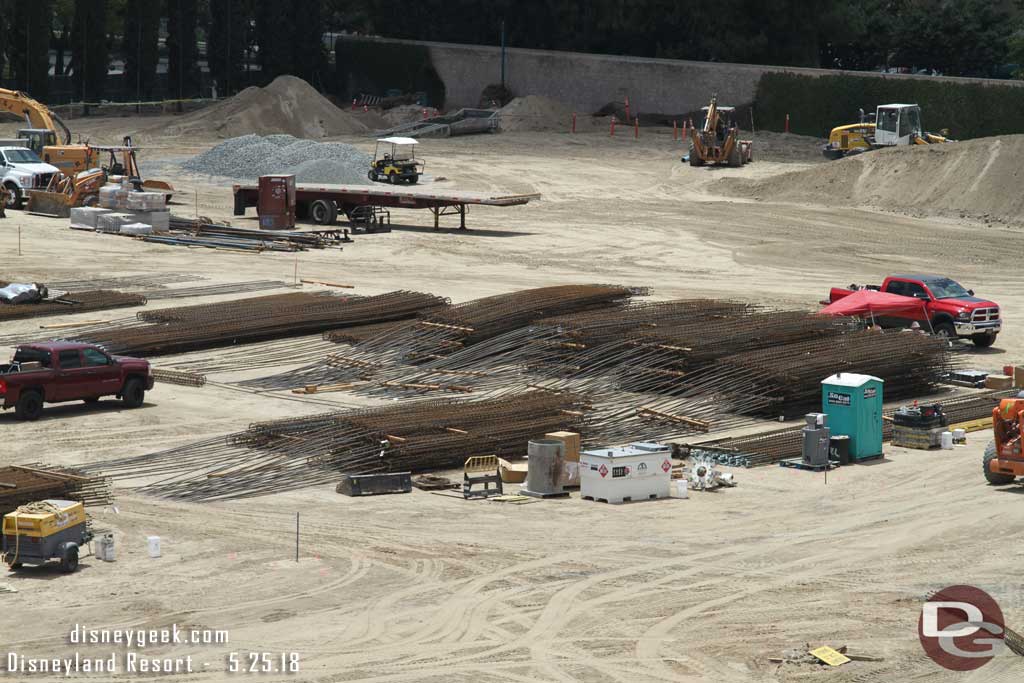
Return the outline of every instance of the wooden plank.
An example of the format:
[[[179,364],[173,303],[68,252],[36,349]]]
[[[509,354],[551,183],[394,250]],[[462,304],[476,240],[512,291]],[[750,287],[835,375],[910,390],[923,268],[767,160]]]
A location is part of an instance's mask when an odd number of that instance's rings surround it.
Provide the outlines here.
[[[711,422],[671,414],[648,408],[641,408],[636,410],[638,415],[647,415],[674,422],[685,424],[704,431],[710,431]]]
[[[475,329],[471,327],[452,325],[447,324],[435,323],[427,321],[422,321],[418,323],[420,325],[460,331],[475,332]]]
[[[11,468],[38,474],[38,475],[52,478],[66,480],[73,480],[85,482],[90,481],[90,478],[64,473],[37,469],[25,466],[15,465],[10,465]]]

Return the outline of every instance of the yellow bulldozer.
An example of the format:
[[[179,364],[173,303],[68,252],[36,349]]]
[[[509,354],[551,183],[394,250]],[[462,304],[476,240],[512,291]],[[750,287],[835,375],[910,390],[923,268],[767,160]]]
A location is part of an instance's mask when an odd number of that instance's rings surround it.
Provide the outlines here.
[[[955,141],[948,137],[948,131],[943,130],[941,135],[923,131],[921,123],[921,108],[916,104],[888,104],[878,106],[874,116],[866,115],[861,109],[858,123],[842,125],[831,129],[828,142],[823,148],[823,154],[827,159],[833,160],[885,147],[934,144],[938,144]]]
[[[700,129],[690,126],[690,143],[688,157],[684,158],[691,166],[698,167],[707,164],[725,164],[732,167],[738,167],[752,161],[752,141],[739,139],[739,128],[734,119],[735,107],[721,106],[717,104],[717,95],[713,95],[709,105],[702,108],[703,123]]]

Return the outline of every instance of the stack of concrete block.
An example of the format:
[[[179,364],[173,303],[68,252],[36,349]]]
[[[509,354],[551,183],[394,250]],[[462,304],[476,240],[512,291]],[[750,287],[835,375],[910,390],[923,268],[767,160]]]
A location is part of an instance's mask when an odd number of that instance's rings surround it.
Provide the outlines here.
[[[72,228],[83,229],[96,229],[99,218],[104,215],[111,213],[111,209],[96,207],[79,207],[70,209],[70,219]]]
[[[119,219],[110,221],[104,229],[100,229],[98,219],[95,223],[97,230],[104,232],[120,232],[122,226],[128,223],[151,225],[153,232],[165,232],[169,230],[170,213],[166,206],[166,199],[164,193],[156,192],[137,192],[129,187],[127,181],[117,184],[109,183],[100,189],[99,200],[101,210],[117,212],[119,216],[128,215],[132,220],[126,221]],[[72,218],[72,225],[76,220]]]
[[[106,233],[119,233],[124,225],[132,224],[137,222],[131,213],[123,213],[111,212],[104,215],[100,216],[97,222],[96,231]]]
[[[120,227],[120,234],[125,235],[146,235],[153,234],[154,230],[153,226],[143,223],[130,223]]]

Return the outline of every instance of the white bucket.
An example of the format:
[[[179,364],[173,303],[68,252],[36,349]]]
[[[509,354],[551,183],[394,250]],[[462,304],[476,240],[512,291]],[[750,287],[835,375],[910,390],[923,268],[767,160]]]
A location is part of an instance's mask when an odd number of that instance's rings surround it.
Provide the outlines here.
[[[952,431],[954,443],[966,443],[966,430],[962,428],[957,428]]]
[[[159,536],[147,536],[148,551],[150,558],[157,558],[161,557],[161,540]]]
[[[684,499],[688,498],[688,480],[683,479],[672,480],[672,497],[677,498]]]
[[[109,533],[101,536],[96,540],[96,555],[98,559],[108,562],[113,562],[115,559],[114,535]]]
[[[952,449],[953,445],[953,436],[952,432],[948,431],[942,431],[940,438],[941,449]]]

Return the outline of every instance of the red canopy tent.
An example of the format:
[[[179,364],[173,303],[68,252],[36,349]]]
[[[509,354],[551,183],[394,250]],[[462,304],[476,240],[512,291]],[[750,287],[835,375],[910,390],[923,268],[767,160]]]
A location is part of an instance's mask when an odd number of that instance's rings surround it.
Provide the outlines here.
[[[875,290],[862,289],[839,299],[819,311],[820,314],[845,316],[882,315],[911,316],[920,314],[923,321],[928,319],[926,303],[918,298],[891,294]]]

